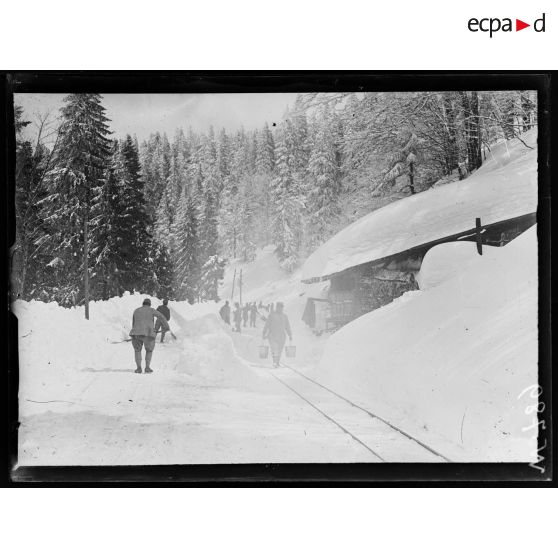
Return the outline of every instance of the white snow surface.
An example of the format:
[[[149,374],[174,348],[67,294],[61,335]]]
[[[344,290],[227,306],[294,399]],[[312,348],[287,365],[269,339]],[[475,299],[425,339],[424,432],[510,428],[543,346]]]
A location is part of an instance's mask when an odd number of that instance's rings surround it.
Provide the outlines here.
[[[504,247],[492,249],[484,255],[469,259],[458,269],[452,258],[462,247],[439,246],[431,260],[443,271],[435,274],[428,261],[423,279],[428,290],[408,292],[388,305],[363,316],[345,326],[329,339],[322,358],[313,375],[321,382],[407,431],[454,461],[495,461],[532,462],[536,452],[536,429],[532,428],[537,401],[524,394],[526,389],[538,383],[537,274],[537,238],[535,225]],[[445,272],[446,280],[439,279]]]
[[[305,281],[325,277],[353,266],[383,258],[429,242],[474,228],[475,218],[480,217],[482,224],[489,224],[536,212],[537,206],[537,130],[533,129],[523,134],[522,139],[532,150],[517,139],[501,142],[493,147],[480,169],[464,180],[440,186],[389,204],[365,216],[348,226],[317,249],[306,261],[303,267],[301,277]]]
[[[172,330],[177,340],[167,334],[165,344],[156,343],[152,364],[154,374],[136,375],[132,347],[128,340],[133,310],[142,304],[145,295],[137,293],[91,304],[89,321],[85,320],[83,307],[68,310],[55,304],[36,301],[17,301],[12,308],[18,319],[19,339],[19,465],[107,465],[130,464],[299,462],[344,462],[373,460],[374,456],[279,383],[270,374],[270,361],[260,361],[258,355],[264,321],[260,319],[256,328],[245,328],[241,334],[232,332],[217,315],[222,302],[190,305],[186,302],[170,301]],[[232,262],[243,267],[245,300],[284,301],[293,326],[294,339],[298,346],[297,365],[315,361],[326,338],[316,339],[300,319],[307,289],[298,279],[277,272],[273,246],[259,252],[257,260],[249,264]],[[267,268],[271,270],[264,285],[257,284]],[[151,297],[153,307],[161,301]]]
[[[426,254],[422,262],[420,271],[414,275],[422,291],[427,290],[444,282],[461,272],[484,256],[491,255],[497,248],[490,246],[483,246],[483,256],[478,254],[476,243],[465,241],[459,241],[457,242],[445,243],[432,247]]]

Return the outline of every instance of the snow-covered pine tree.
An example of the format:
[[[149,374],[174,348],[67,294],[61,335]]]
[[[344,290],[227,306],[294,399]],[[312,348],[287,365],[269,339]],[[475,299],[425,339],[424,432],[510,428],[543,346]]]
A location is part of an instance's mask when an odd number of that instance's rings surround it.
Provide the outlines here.
[[[237,195],[239,204],[239,210],[238,233],[239,255],[242,261],[249,262],[255,260],[257,240],[256,225],[258,202],[256,196],[254,176],[250,174],[244,177],[240,183]]]
[[[177,149],[171,157],[169,173],[156,213],[156,219],[154,227],[154,235],[158,243],[166,247],[172,260],[176,260],[175,247],[175,240],[172,233],[174,224],[176,220],[180,197],[187,188],[189,179],[188,168],[181,151]]]
[[[309,222],[310,248],[314,248],[325,241],[334,231],[334,222],[339,213],[338,199],[340,188],[339,175],[333,134],[330,128],[330,122],[326,117],[318,118],[312,150],[309,161],[307,179],[308,183],[307,200],[306,208],[308,212]]]
[[[41,142],[40,136],[34,147],[21,136],[21,132],[30,122],[23,120],[23,112],[21,108],[16,106],[15,111],[16,149],[15,195],[16,237],[15,242],[11,249],[11,265],[12,293],[17,298],[29,299],[37,294],[37,288],[42,288],[42,283],[47,280],[44,272],[46,264],[50,261],[50,254],[36,249],[35,242],[45,228],[40,212],[36,210],[47,193],[44,181],[44,175],[48,172],[52,157],[52,153]]]
[[[293,171],[299,174],[301,179],[306,172],[310,151],[310,143],[311,139],[308,133],[308,125],[305,107],[302,96],[299,93],[295,101],[292,120],[290,119],[288,125],[291,129],[292,144],[291,148],[293,157]]]
[[[219,250],[218,223],[218,214],[219,210],[218,195],[219,181],[216,172],[214,171],[204,177],[203,184],[203,189],[199,219],[200,254],[204,262],[210,257],[217,254]]]
[[[276,160],[275,177],[271,185],[272,209],[272,226],[276,251],[284,269],[291,271],[295,268],[299,260],[299,254],[303,232],[303,220],[304,200],[294,176],[293,131],[288,119],[278,131],[276,142],[275,160]]]
[[[91,228],[92,243],[91,258],[93,263],[92,284],[92,291],[94,298],[108,299],[113,296],[120,296],[124,290],[121,286],[120,275],[120,268],[124,267],[125,256],[121,253],[122,243],[122,233],[119,218],[121,190],[126,179],[124,165],[118,141],[114,141],[112,145],[112,153],[110,161],[106,168],[103,182],[93,189]]]
[[[223,188],[223,182],[217,162],[217,149],[214,134],[213,127],[210,127],[209,134],[201,138],[201,146],[197,160],[199,164],[198,179],[194,194],[198,207],[200,249],[199,256],[201,262],[205,262],[212,256],[217,254],[219,250],[218,220],[221,192]]]
[[[222,193],[219,215],[218,230],[222,251],[232,258],[236,258],[239,241],[239,230],[238,232],[239,222],[240,208],[238,190],[238,185],[229,179]]]
[[[47,249],[52,253],[51,268],[56,269],[57,284],[50,288],[51,296],[61,304],[68,305],[84,302],[85,308],[85,318],[89,318],[90,233],[91,203],[93,190],[103,181],[105,170],[110,154],[109,130],[101,96],[97,94],[70,94],[64,100],[65,104],[61,111],[61,122],[58,141],[54,156],[54,168],[49,173],[48,185],[49,195],[42,201],[41,208],[48,229],[37,242],[42,249]]]
[[[401,148],[392,152],[387,161],[387,167],[383,179],[383,183],[385,187],[390,188],[394,187],[398,178],[405,175],[409,177],[413,176],[416,169],[416,152],[418,141],[418,137],[412,132]],[[405,186],[409,186],[411,195],[416,193],[413,181],[410,177]]]
[[[230,139],[226,133],[224,127],[219,134],[217,142],[217,163],[222,182],[224,183],[227,179],[230,173],[231,155],[231,148]]]
[[[268,125],[267,121],[257,137],[256,150],[256,173],[261,175],[272,174],[275,164],[275,159],[274,155],[275,147],[274,140]]]
[[[147,213],[151,222],[154,222],[158,205],[163,194],[170,172],[170,164],[172,155],[171,147],[165,134],[164,136],[157,132],[149,137],[148,141],[142,144],[140,155],[143,176],[145,184],[144,195],[146,202]]]
[[[143,192],[143,183],[140,173],[139,160],[135,141],[128,135],[122,143],[115,142],[112,157],[103,183],[95,189],[92,210],[92,238],[94,239],[92,253],[95,263],[94,281],[99,295],[105,298],[121,294],[125,291],[135,291],[146,292],[152,283],[153,270],[152,269],[153,250],[151,238],[151,224],[148,217]]]
[[[174,271],[174,266],[167,248],[153,240],[152,242],[151,251],[152,271],[150,280],[147,284],[147,288],[146,292],[150,292],[155,296],[162,298],[175,298],[175,292],[173,287]]]
[[[213,255],[203,264],[201,271],[201,276],[199,285],[200,291],[200,300],[205,301],[212,300],[218,303],[219,299],[218,293],[220,285],[224,277],[224,272],[227,262],[226,258],[217,255]]]
[[[121,203],[124,211],[118,216],[122,224],[122,238],[123,250],[126,255],[126,264],[121,273],[123,287],[132,292],[136,290],[140,292],[144,289],[151,276],[150,265],[151,241],[152,237],[151,226],[147,212],[144,194],[144,186],[139,159],[139,155],[134,142],[129,134],[121,145],[121,149],[126,177],[121,194]]]
[[[176,260],[175,265],[175,291],[178,297],[185,299],[192,304],[198,299],[199,293],[200,269],[200,242],[199,233],[198,210],[194,199],[191,195],[187,195],[183,192],[180,199],[177,218],[173,227],[173,234],[175,245]]]
[[[256,150],[255,172],[253,185],[255,212],[255,232],[257,244],[266,245],[272,242],[272,233],[270,225],[271,219],[271,185],[273,178],[275,166],[275,146],[273,137],[267,122],[257,135]]]

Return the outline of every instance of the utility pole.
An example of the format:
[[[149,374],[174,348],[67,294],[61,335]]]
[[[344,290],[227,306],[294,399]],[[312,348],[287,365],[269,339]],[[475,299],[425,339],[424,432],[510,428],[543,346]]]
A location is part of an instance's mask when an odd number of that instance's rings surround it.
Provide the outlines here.
[[[481,220],[480,218],[476,218],[476,233],[475,231],[476,237],[477,250],[480,256],[481,254],[482,256],[482,235]]]
[[[232,287],[231,298],[231,305],[232,305],[234,294],[235,285],[236,273],[236,269],[235,267],[234,271]]]
[[[242,308],[242,269],[241,267],[240,272],[239,286],[240,296],[240,305]]]
[[[89,213],[87,210],[86,216],[84,220],[84,255],[83,259],[84,271],[84,287],[85,309],[85,319],[89,320],[89,301],[90,297],[89,288],[89,229],[88,225],[89,217]]]

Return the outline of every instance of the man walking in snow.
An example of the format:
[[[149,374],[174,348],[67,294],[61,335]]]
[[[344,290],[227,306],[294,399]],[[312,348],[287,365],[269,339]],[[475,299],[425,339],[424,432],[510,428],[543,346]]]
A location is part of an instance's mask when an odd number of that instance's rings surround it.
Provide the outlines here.
[[[161,321],[162,325],[170,330],[166,317],[160,312],[151,308],[151,300],[147,298],[143,302],[142,307],[136,309],[133,314],[133,324],[130,334],[135,355],[135,360],[137,367],[135,373],[142,373],[141,365],[142,361],[141,351],[144,344],[146,352],[145,358],[145,373],[152,373],[153,371],[150,367],[153,352],[155,345],[156,334],[153,322],[155,318]]]
[[[161,319],[157,319],[155,326],[155,334],[157,335],[160,329],[161,331],[161,343],[163,343],[165,334],[169,330],[168,323],[166,327],[162,324]],[[164,299],[163,304],[158,307],[157,310],[159,312],[165,317],[167,321],[170,321],[170,310],[168,307],[168,299]]]
[[[220,310],[220,315],[227,325],[230,325],[230,308],[228,300],[227,300]]]
[[[242,308],[243,325],[246,329],[248,320],[249,314],[249,305],[246,303]]]
[[[274,367],[278,367],[280,363],[280,359],[286,340],[287,334],[292,343],[292,334],[288,317],[283,312],[283,302],[277,302],[275,309],[268,317],[265,324],[263,332],[263,339],[268,339],[272,355]]]

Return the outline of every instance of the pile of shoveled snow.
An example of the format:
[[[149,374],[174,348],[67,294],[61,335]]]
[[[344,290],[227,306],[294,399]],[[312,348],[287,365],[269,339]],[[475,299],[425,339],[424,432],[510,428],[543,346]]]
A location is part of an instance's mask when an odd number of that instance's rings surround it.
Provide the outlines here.
[[[182,329],[180,338],[181,348],[177,371],[191,379],[198,385],[208,385],[224,387],[232,387],[247,390],[267,391],[271,389],[270,383],[257,376],[248,364],[237,355],[229,328],[214,314],[208,314],[202,317],[186,322]]]
[[[330,338],[314,375],[328,386],[432,445],[451,459],[459,461],[532,461],[535,454],[536,440],[527,406],[537,402],[521,396],[524,390],[538,381],[538,348],[537,305],[538,279],[536,227],[532,227],[506,246],[488,251],[481,257],[466,257],[462,268],[455,265],[455,253],[462,250],[453,246],[439,247],[431,260],[444,271],[438,275],[427,265],[423,279],[429,290],[410,292],[386,306],[363,316],[343,328]]]

